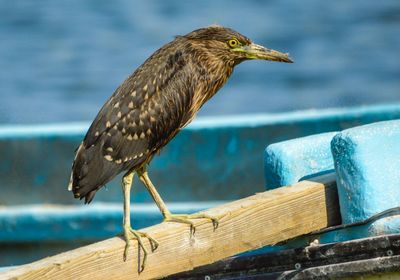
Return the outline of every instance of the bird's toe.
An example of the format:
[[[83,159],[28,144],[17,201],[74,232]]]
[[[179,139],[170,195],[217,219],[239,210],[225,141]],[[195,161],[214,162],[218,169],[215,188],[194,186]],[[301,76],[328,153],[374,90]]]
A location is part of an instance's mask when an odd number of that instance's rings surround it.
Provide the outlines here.
[[[198,219],[206,219],[211,221],[213,225],[214,230],[218,227],[219,223],[219,219],[215,217],[213,217],[203,213],[198,213],[194,214],[169,214],[165,215],[164,220],[166,222],[173,222],[184,223],[190,225],[191,233],[191,235],[194,235],[195,231],[195,225],[193,221],[191,220]]]
[[[125,262],[127,259],[128,251],[130,247],[132,240],[137,240],[138,244],[138,250],[143,250],[143,261],[141,262],[139,257],[138,263],[139,263],[138,267],[138,271],[139,273],[143,271],[145,267],[147,259],[148,252],[145,246],[144,245],[142,237],[143,238],[147,238],[149,241],[151,248],[152,251],[154,251],[158,248],[159,244],[156,240],[146,233],[135,230],[130,227],[124,227],[124,232],[123,234],[126,242],[124,252],[123,258]]]

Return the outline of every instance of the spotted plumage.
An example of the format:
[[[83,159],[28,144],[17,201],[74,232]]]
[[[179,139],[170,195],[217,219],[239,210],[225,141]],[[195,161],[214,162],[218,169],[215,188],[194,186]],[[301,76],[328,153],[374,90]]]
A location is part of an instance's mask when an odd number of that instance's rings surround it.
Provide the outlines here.
[[[156,151],[160,150],[167,143],[186,125],[190,122],[204,103],[211,98],[226,81],[233,71],[233,67],[247,58],[242,52],[231,52],[227,46],[227,41],[234,38],[243,45],[250,45],[251,41],[246,37],[231,29],[215,26],[194,31],[184,36],[180,36],[157,51],[149,58],[130,76],[119,86],[97,115],[78,150],[73,166],[70,186],[76,197],[81,198],[85,197],[87,204],[91,201],[96,191],[120,172],[137,168],[150,161]]]
[[[170,213],[147,175],[146,166],[151,160],[155,153],[159,152],[175,135],[193,119],[198,111],[224,84],[232,73],[235,66],[245,60],[258,59],[291,62],[288,55],[254,44],[250,39],[231,29],[219,26],[212,26],[193,31],[183,36],[178,36],[171,42],[165,45],[148,58],[142,65],[119,86],[97,115],[77,151],[73,165],[69,188],[76,198],[85,198],[86,204],[91,202],[97,190],[121,172],[127,172],[123,178],[124,196],[124,234],[128,244],[131,237],[139,239],[144,236],[155,242],[152,238],[131,228],[129,216],[129,192],[135,170],[154,199],[166,221],[184,222],[193,225],[187,215],[175,215]],[[214,218],[203,215],[197,215],[190,218],[206,218],[216,222]],[[142,244],[142,249],[147,253]]]

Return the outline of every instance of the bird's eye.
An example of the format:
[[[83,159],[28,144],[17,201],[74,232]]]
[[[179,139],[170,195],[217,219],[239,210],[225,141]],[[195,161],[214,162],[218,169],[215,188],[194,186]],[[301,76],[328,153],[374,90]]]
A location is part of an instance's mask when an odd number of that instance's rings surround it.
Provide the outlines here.
[[[236,38],[229,40],[228,43],[229,47],[233,48],[237,47],[240,43],[239,42]]]

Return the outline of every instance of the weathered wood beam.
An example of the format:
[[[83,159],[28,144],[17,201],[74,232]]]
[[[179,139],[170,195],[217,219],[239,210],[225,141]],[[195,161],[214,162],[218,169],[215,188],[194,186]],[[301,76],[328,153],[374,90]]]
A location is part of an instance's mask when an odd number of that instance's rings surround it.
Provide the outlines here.
[[[290,186],[261,193],[204,211],[209,215],[221,218],[219,226],[214,232],[211,222],[200,220],[196,221],[196,231],[194,236],[190,236],[190,231],[188,225],[173,223],[164,223],[142,229],[159,241],[160,245],[155,252],[149,253],[146,268],[142,273],[138,274],[138,251],[137,244],[131,247],[127,262],[123,262],[123,252],[125,243],[121,238],[116,237],[31,263],[6,272],[0,273],[0,279],[16,278],[21,279],[141,279],[158,278],[180,272],[190,270],[196,267],[214,262],[239,253],[255,249],[308,233],[338,223],[340,219],[334,175],[328,175],[309,181],[303,181]]]

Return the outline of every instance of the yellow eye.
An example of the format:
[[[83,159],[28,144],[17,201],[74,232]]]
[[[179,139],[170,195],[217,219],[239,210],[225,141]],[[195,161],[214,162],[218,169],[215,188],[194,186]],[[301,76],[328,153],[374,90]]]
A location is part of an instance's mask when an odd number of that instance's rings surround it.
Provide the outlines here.
[[[238,46],[240,44],[236,38],[234,39],[232,39],[228,41],[228,45],[232,48],[234,48]]]

